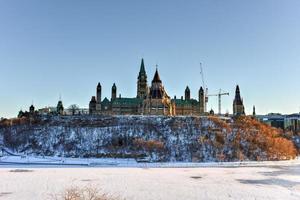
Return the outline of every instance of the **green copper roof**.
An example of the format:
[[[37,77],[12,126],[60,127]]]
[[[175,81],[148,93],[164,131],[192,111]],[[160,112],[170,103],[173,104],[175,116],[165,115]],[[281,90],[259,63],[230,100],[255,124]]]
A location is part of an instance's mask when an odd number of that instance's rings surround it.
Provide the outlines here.
[[[102,100],[102,104],[109,104],[111,102],[105,97],[103,101]]]
[[[135,98],[119,98],[115,99],[112,103],[112,105],[131,105],[131,106],[135,105],[137,106],[143,102],[143,99]]]
[[[198,104],[199,104],[197,100],[193,99],[187,100],[178,99],[174,99],[171,101],[175,101],[176,106],[198,106]]]

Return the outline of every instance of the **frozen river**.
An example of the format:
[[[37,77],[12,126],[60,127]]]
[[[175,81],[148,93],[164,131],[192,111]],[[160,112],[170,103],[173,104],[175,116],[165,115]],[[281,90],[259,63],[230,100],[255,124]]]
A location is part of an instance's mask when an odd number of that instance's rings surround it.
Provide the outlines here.
[[[31,199],[51,199],[52,194],[60,194],[66,188],[73,186],[85,186],[89,185],[98,188],[102,191],[127,200],[178,200],[221,199],[245,199],[296,200],[300,200],[300,164],[298,161],[290,164],[258,166],[252,166],[236,167],[232,166],[222,167],[177,168],[141,168],[137,167],[133,168],[87,168],[83,167],[79,168],[56,168],[38,167],[30,168],[24,166],[12,167],[7,166],[0,169],[0,199]],[[25,170],[15,170],[21,168]]]

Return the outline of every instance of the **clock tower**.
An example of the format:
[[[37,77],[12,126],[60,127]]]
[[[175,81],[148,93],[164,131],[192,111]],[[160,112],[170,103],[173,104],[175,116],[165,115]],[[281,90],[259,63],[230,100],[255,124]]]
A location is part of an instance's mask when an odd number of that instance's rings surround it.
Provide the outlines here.
[[[148,88],[147,83],[147,76],[145,70],[144,61],[143,58],[141,62],[140,71],[138,76],[137,87],[137,98],[144,99],[147,97]]]

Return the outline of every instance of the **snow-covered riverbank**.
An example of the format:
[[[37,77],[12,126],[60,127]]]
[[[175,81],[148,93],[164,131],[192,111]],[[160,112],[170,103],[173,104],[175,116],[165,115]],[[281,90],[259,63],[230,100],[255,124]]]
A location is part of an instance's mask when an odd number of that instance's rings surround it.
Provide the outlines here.
[[[283,161],[252,161],[230,162],[198,162],[200,163],[192,162],[162,162],[156,163],[138,162],[134,159],[125,159],[117,158],[119,159],[107,158],[71,158],[51,157],[29,156],[6,156],[0,157],[0,167],[22,166],[23,167],[122,167],[153,168],[180,168],[203,167],[247,167],[254,166],[258,167],[263,166],[284,166],[300,164],[300,159],[291,160]]]
[[[221,167],[177,168],[132,168],[128,167],[124,168],[110,167],[94,168],[82,167],[78,168],[72,167],[64,168],[58,167],[54,168],[36,167],[19,170],[26,166],[11,167],[7,166],[0,169],[0,199],[5,199],[9,200],[18,199],[28,200],[41,199],[51,199],[52,194],[60,194],[63,190],[72,186],[85,186],[89,185],[99,188],[104,192],[130,200],[178,200],[187,199],[191,200],[208,199],[249,199],[296,200],[300,199],[300,160],[291,162],[264,162],[264,166],[252,166],[236,167],[234,163],[227,163],[234,167]]]

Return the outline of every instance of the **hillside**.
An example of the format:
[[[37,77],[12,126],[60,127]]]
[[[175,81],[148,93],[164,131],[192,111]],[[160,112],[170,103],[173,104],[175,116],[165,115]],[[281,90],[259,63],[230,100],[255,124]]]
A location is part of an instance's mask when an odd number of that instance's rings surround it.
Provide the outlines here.
[[[49,116],[47,117],[37,117],[33,119],[26,118],[10,120],[3,120],[0,124],[0,143],[3,147],[8,148],[14,152],[37,155],[75,157],[97,157],[146,158],[152,161],[175,161],[196,162],[219,161],[256,160],[282,160],[295,158],[297,154],[297,150],[292,140],[292,136],[277,129],[272,128],[248,117],[242,117],[235,120],[222,120],[216,117],[168,117],[146,116]]]

